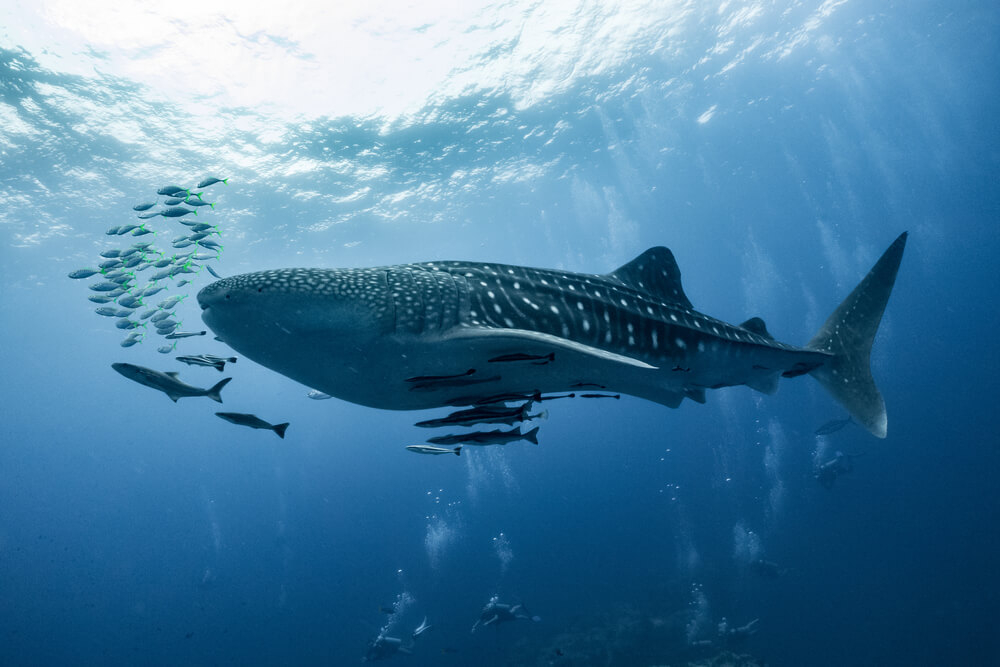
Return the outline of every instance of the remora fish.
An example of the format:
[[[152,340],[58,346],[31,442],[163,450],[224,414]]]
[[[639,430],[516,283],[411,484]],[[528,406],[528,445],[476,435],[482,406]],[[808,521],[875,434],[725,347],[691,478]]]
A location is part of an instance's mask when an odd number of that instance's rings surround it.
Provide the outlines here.
[[[850,416],[846,418],[828,421],[814,431],[814,435],[820,436],[835,433],[843,428],[853,420]]]
[[[470,426],[485,423],[500,423],[511,425],[517,422],[526,421],[543,415],[529,415],[531,400],[520,406],[513,408],[490,406],[482,406],[458,411],[450,414],[445,417],[417,422],[414,426],[430,428],[449,425],[458,426]]]
[[[221,390],[232,378],[225,378],[208,389],[203,389],[186,384],[178,380],[176,372],[161,372],[151,369],[127,363],[113,363],[112,368],[127,378],[144,385],[163,392],[174,402],[183,397],[189,397],[206,396],[222,404]]]
[[[735,326],[696,312],[682,289],[680,271],[669,249],[653,247],[617,270],[602,275],[466,262],[436,262],[362,269],[285,269],[240,275],[214,282],[197,294],[205,323],[234,350],[310,387],[359,404],[386,409],[424,409],[448,405],[455,397],[475,395],[469,388],[432,383],[416,392],[406,378],[448,376],[471,368],[481,370],[468,379],[499,372],[500,376],[475,391],[482,395],[566,391],[582,382],[600,384],[610,392],[628,394],[676,408],[685,398],[704,403],[705,390],[743,384],[768,394],[776,390],[778,378],[812,374],[870,433],[883,438],[888,430],[885,408],[869,367],[870,349],[896,278],[907,236],[903,232],[804,348],[776,342],[758,317]],[[556,355],[548,364],[490,364],[488,360],[510,354],[550,355]]]
[[[216,412],[215,414],[219,417],[234,424],[241,425],[256,429],[273,430],[280,438],[284,439],[284,435],[289,423],[284,423],[273,425],[251,414],[244,413]]]
[[[180,356],[176,357],[177,360],[190,365],[196,365],[216,368],[220,372],[224,372],[225,362],[234,363],[238,360],[236,357],[223,358],[210,355],[198,355],[196,356]]]
[[[171,339],[178,339],[196,336],[201,336],[206,335],[206,331],[193,332],[179,331],[169,333],[164,338]]]
[[[428,445],[407,445],[406,449],[415,453],[435,455],[446,454],[451,454],[460,455],[462,447],[461,444],[453,448],[445,447],[439,447]]]
[[[537,435],[540,427],[536,427],[530,431],[523,433],[517,428],[505,431],[498,429],[490,431],[477,432],[466,434],[439,436],[428,438],[428,442],[446,445],[460,443],[482,445],[501,445],[520,440],[527,440],[536,445],[538,444]]]

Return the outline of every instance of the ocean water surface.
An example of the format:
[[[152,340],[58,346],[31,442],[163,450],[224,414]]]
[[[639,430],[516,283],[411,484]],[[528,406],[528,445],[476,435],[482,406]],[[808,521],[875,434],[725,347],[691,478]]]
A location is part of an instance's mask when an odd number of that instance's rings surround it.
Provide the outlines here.
[[[732,1],[417,3],[111,3],[46,0],[0,5],[0,581],[0,663],[14,665],[344,665],[360,663],[374,638],[396,637],[413,652],[386,659],[402,665],[625,665],[752,664],[816,666],[990,664],[998,652],[1000,517],[996,423],[1000,174],[1000,8],[993,2]],[[428,436],[413,423],[445,413],[389,411],[306,397],[310,390],[205,336],[168,340],[138,315],[175,295],[177,331],[205,331],[195,293],[221,276],[288,267],[347,268],[461,259],[606,274],[653,246],[671,247],[695,309],[733,324],[759,315],[777,340],[802,346],[904,230],[909,244],[872,353],[871,368],[888,406],[888,438],[879,440],[854,423],[818,436],[816,432],[846,413],[810,378],[783,379],[774,396],[732,386],[672,409],[633,397],[545,401],[538,442],[465,448],[461,456],[420,456],[404,449]],[[68,273],[117,258],[99,254],[145,242],[134,284],[164,287],[131,315],[101,317],[91,287],[108,276],[70,279]],[[170,399],[111,370],[117,361],[173,372],[200,388],[230,376],[221,407],[205,398]],[[163,185],[191,187],[210,175],[228,181],[204,187],[197,215],[139,220],[133,205],[164,202]],[[469,631],[492,596],[538,616]],[[218,420],[218,409],[291,423],[284,438]],[[175,356],[205,354],[240,358],[223,371],[182,364]],[[215,246],[185,245],[183,222],[206,223]],[[839,452],[852,464],[824,486],[816,471]],[[161,257],[190,271],[151,280]],[[145,223],[150,235],[107,235],[109,228]],[[720,633],[755,621],[745,638]],[[411,639],[424,617],[432,628]]]

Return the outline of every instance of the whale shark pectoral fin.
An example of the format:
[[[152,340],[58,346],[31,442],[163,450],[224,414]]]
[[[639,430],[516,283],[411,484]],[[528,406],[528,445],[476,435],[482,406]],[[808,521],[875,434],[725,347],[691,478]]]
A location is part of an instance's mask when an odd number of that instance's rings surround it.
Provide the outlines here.
[[[526,350],[544,349],[549,353],[554,353],[553,361],[558,362],[560,352],[571,353],[599,360],[624,364],[646,370],[657,370],[657,367],[637,359],[598,348],[547,333],[518,329],[467,328],[452,334],[449,338],[475,340],[481,341],[485,352],[491,356],[496,356],[492,351],[503,348]]]

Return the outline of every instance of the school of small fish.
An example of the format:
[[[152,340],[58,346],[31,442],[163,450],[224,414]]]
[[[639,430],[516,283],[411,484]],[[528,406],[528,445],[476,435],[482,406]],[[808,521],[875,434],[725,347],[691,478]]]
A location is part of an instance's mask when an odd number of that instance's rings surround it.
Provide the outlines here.
[[[228,186],[228,179],[206,176],[193,189],[170,184],[159,188],[157,194],[165,199],[138,203],[132,207],[140,223],[112,226],[105,235],[116,237],[144,237],[150,234],[164,242],[158,246],[153,240],[137,240],[126,246],[112,247],[102,251],[96,266],[75,270],[68,274],[71,279],[96,278],[89,288],[93,293],[88,299],[101,306],[94,310],[98,315],[114,319],[115,328],[129,333],[119,344],[127,348],[146,341],[151,332],[167,340],[157,349],[159,353],[168,354],[175,351],[178,339],[205,335],[206,331],[185,331],[177,308],[188,295],[187,291],[164,298],[154,305],[150,298],[159,292],[177,290],[193,283],[190,278],[199,275],[204,268],[214,279],[220,276],[207,262],[220,260],[223,250],[218,226],[204,221],[202,213],[214,210],[217,202],[207,200],[208,194],[205,189],[218,183]],[[167,222],[154,229],[152,220],[157,218],[177,218],[176,222]],[[167,237],[176,230],[182,233],[168,241]],[[189,213],[199,217],[193,221],[186,218]]]

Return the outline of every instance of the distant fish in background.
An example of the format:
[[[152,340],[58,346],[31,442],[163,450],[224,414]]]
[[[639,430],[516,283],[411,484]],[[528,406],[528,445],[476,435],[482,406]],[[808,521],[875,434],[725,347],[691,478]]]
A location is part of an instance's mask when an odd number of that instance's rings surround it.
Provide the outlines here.
[[[112,363],[112,369],[129,379],[149,387],[163,392],[174,402],[183,397],[196,397],[205,396],[222,404],[220,392],[224,386],[230,382],[232,378],[225,378],[210,388],[203,389],[189,385],[179,380],[176,372],[161,372],[148,368],[127,363]]]
[[[164,205],[169,206],[174,206],[180,204],[184,202],[186,198],[170,197],[164,200]]]
[[[163,215],[159,212],[151,212],[149,213],[144,213],[137,216],[139,220],[140,219],[145,220],[154,218]]]
[[[308,392],[307,397],[314,400],[322,400],[331,399],[332,396],[323,392],[316,390],[312,390]]]
[[[223,277],[216,272],[211,266],[206,264],[205,267],[212,276],[213,276],[217,279],[223,279]]]
[[[231,423],[256,429],[271,430],[275,432],[280,438],[284,439],[284,435],[289,423],[271,424],[252,414],[227,412],[215,412],[217,416]]]
[[[223,179],[212,177],[207,177],[198,183],[196,187],[199,188],[205,188],[220,182],[224,184],[224,185],[228,185],[228,178]]]
[[[815,431],[814,435],[820,436],[832,434],[840,430],[853,421],[853,420],[849,415],[847,418],[841,419],[837,419],[826,422]]]
[[[155,202],[150,202],[146,203],[135,204],[132,208],[135,211],[140,211],[138,212],[146,211],[156,205]]]
[[[203,201],[200,197],[197,199],[190,199],[186,202],[188,205],[198,207],[207,205],[214,210],[215,203]]]

